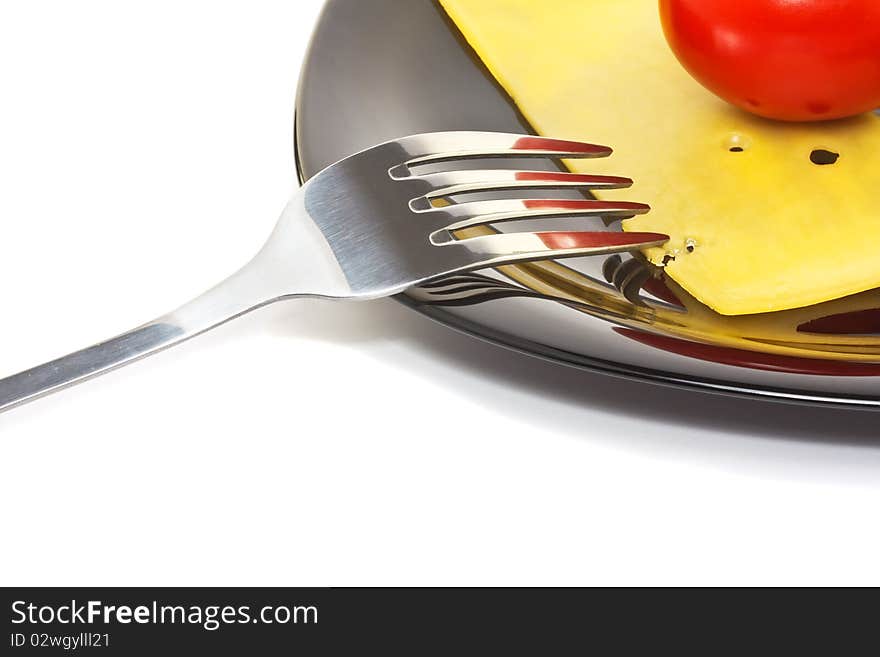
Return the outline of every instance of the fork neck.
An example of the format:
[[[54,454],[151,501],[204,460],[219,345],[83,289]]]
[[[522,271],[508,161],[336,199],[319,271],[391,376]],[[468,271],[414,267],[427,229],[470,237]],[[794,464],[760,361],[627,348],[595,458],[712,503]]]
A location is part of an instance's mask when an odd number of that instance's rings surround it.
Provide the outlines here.
[[[351,295],[350,287],[327,242],[303,207],[303,188],[290,199],[267,242],[254,258],[237,272],[200,296],[158,320],[178,327],[187,333],[198,333],[260,307],[281,299],[301,297],[343,298]]]

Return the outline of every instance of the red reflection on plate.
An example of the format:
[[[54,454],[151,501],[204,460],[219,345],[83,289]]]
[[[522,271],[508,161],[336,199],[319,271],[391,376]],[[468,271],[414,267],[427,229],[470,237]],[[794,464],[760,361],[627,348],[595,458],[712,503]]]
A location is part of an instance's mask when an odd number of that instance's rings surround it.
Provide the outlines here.
[[[669,288],[662,279],[656,279],[652,277],[642,284],[642,289],[653,295],[655,297],[673,305],[683,308],[685,307],[673,292]]]
[[[857,335],[880,334],[880,309],[871,309],[860,311],[856,311],[832,315],[807,322],[800,325],[797,330],[801,332],[824,334],[846,334]]]
[[[771,354],[705,344],[649,333],[627,328],[616,327],[612,329],[619,334],[642,344],[673,353],[710,362],[765,371],[826,376],[880,376],[880,364],[847,362]]]

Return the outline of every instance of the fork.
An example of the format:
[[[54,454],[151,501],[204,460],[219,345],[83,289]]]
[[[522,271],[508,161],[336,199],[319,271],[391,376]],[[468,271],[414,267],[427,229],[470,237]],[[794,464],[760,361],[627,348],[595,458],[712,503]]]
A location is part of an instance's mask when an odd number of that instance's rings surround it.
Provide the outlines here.
[[[413,135],[374,146],[329,166],[304,184],[290,199],[268,241],[252,260],[231,277],[175,311],[111,339],[0,380],[0,412],[112,370],[182,342],[248,312],[278,300],[305,297],[364,300],[394,295],[414,286],[454,274],[520,262],[630,251],[663,244],[669,238],[662,234],[582,231],[512,232],[461,238],[457,230],[514,220],[577,216],[628,217],[648,212],[649,206],[634,202],[540,198],[481,200],[441,206],[436,200],[456,195],[505,190],[578,188],[583,190],[625,188],[633,182],[623,177],[505,169],[471,169],[424,172],[423,166],[474,158],[590,158],[610,156],[612,149],[587,143],[505,133],[459,131]]]

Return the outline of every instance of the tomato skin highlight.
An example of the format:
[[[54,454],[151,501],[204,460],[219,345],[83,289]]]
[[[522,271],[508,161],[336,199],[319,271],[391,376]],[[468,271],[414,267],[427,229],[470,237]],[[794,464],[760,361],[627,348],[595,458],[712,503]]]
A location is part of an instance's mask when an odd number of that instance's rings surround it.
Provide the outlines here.
[[[764,117],[792,121],[810,121],[834,119],[860,114],[880,107],[880,0],[659,0],[660,17],[666,38],[677,58],[698,82],[720,97],[741,108]]]

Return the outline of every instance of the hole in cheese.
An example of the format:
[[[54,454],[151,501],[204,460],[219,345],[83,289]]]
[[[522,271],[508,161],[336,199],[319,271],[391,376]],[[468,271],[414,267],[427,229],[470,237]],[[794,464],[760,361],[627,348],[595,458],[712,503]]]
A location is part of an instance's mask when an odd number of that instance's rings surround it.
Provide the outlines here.
[[[810,157],[811,162],[817,165],[831,165],[836,163],[840,157],[839,153],[834,152],[826,149],[816,149],[811,152]]]

